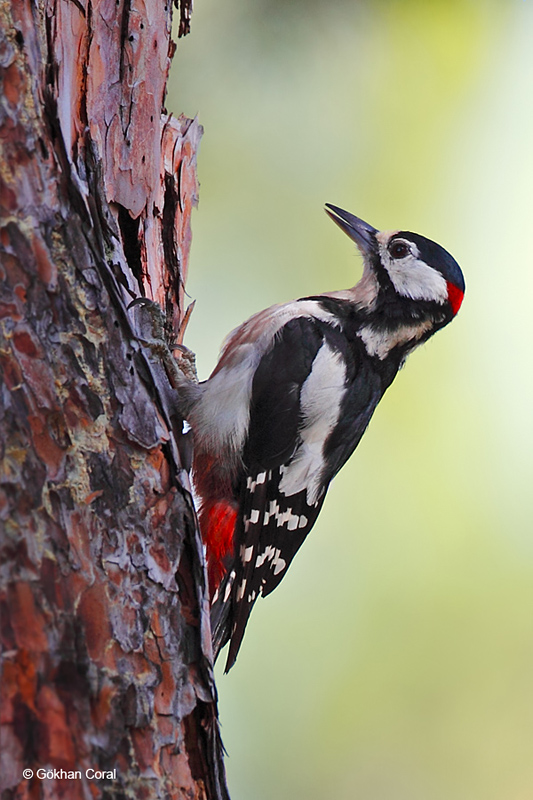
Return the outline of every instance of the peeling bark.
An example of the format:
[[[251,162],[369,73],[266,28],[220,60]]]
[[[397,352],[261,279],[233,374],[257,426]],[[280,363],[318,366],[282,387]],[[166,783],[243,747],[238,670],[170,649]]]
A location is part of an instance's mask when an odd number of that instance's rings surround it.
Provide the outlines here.
[[[167,311],[177,331],[184,312],[184,286],[190,242],[190,215],[197,198],[196,154],[202,130],[195,120],[173,117],[164,110],[165,87],[174,46],[170,36],[172,7],[166,0],[0,0],[0,210],[0,482],[2,669],[0,786],[3,798],[227,798],[218,725],[205,572],[188,479],[188,443],[175,412],[175,396],[162,369],[138,342],[140,315],[127,307],[139,295],[155,300]],[[82,777],[38,777],[37,769],[79,771]],[[180,32],[187,32],[191,3],[181,2]],[[117,774],[98,779],[85,776],[88,768]],[[33,778],[23,778],[23,769],[34,770]]]

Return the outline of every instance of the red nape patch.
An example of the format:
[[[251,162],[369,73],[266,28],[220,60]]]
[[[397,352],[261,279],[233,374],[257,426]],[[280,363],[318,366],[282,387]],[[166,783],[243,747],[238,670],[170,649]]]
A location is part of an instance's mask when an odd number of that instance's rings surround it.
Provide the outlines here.
[[[448,296],[449,301],[452,308],[453,314],[456,315],[460,308],[463,301],[464,296],[464,292],[451,282],[447,282]]]
[[[238,505],[229,501],[220,501],[207,504],[202,508],[200,515],[200,525],[203,539],[207,549],[207,560],[209,584],[211,595],[213,595],[226,571],[223,562],[226,556],[233,552],[233,537],[237,515]]]

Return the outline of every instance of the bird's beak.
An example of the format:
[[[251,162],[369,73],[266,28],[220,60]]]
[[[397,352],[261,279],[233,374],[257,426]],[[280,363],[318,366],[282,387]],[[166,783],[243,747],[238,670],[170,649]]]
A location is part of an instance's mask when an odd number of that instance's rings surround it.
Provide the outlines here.
[[[367,256],[376,250],[376,241],[375,234],[379,231],[361,219],[342,209],[326,202],[326,212],[330,217],[356,244],[363,256]]]

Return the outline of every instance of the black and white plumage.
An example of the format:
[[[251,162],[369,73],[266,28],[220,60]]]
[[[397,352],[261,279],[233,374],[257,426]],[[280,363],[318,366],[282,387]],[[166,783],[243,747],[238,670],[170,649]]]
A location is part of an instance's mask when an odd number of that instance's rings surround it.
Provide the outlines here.
[[[187,414],[194,436],[193,479],[200,498],[200,524],[206,548],[212,600],[214,655],[230,640],[226,671],[234,664],[252,607],[260,594],[267,595],[278,585],[319,514],[329,483],[356,448],[379,401],[411,351],[452,320],[461,305],[465,287],[459,264],[440,246],[422,236],[404,231],[381,232],[344,210],[328,204],[328,214],[355,242],[364,258],[364,276],[354,288],[276,305],[255,315],[229,335],[216,368],[208,380],[184,391]]]

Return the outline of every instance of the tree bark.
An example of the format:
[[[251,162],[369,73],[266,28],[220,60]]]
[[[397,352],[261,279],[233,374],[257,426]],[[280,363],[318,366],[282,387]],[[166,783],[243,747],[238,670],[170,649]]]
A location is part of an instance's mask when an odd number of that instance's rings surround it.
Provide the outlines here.
[[[195,120],[173,117],[164,110],[165,86],[173,52],[171,0],[0,0],[0,143],[3,151],[0,167],[0,448],[2,711],[1,798],[227,798],[218,725],[204,561],[187,475],[189,449],[166,376],[139,340],[142,313],[127,307],[134,298],[147,297],[160,303],[177,331],[184,312],[184,286],[190,242],[190,215],[197,198],[196,154],[202,130]],[[187,31],[191,4],[182,2],[180,32]]]

